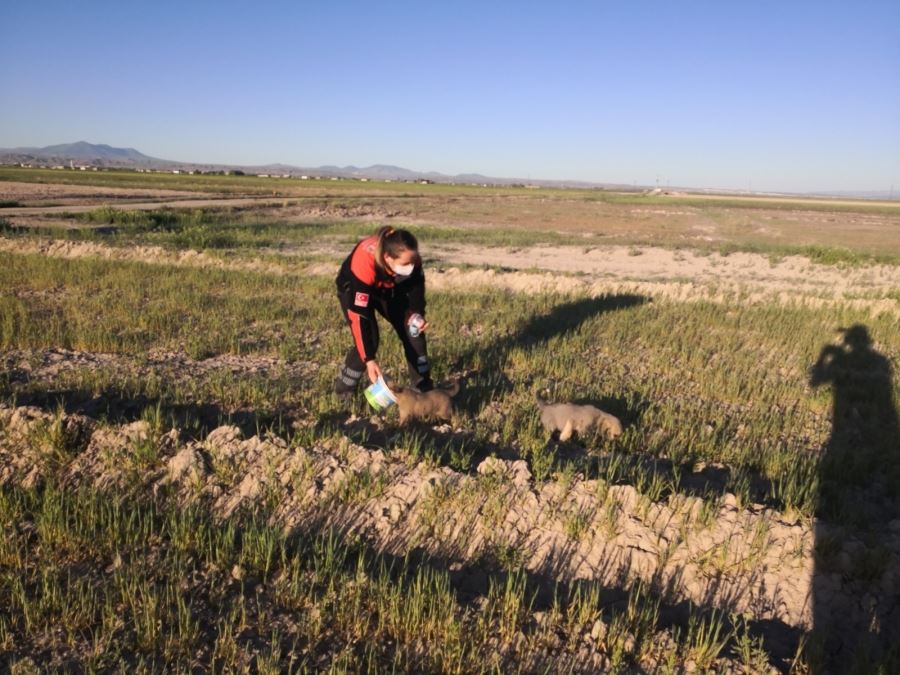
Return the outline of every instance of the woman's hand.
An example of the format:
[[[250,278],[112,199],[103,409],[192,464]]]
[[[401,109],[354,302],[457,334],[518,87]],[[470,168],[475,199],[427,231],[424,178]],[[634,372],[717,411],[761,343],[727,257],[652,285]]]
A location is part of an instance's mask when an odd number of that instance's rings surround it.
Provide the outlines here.
[[[382,374],[381,370],[378,364],[375,360],[371,360],[365,363],[366,367],[368,376],[371,382],[374,384]]]

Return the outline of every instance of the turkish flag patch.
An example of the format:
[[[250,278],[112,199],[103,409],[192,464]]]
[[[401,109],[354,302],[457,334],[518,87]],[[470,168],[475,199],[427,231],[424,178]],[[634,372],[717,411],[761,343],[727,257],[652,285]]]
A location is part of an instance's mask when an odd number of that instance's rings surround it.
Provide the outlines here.
[[[367,293],[357,292],[355,295],[355,305],[361,307],[367,307],[369,302],[369,296]]]

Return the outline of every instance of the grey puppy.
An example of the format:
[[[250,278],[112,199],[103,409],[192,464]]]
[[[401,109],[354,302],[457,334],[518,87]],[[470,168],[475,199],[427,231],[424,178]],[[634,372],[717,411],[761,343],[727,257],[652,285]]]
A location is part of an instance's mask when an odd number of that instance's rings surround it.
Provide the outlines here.
[[[568,441],[574,433],[583,434],[590,431],[599,431],[609,438],[614,439],[622,434],[622,425],[618,418],[591,405],[582,405],[561,403],[555,404],[549,404],[538,399],[537,404],[540,410],[541,423],[546,431],[552,434],[555,430],[560,432],[559,441]]]
[[[450,385],[442,388],[436,388],[427,392],[421,392],[408,388],[391,386],[391,390],[395,396],[399,410],[400,418],[399,422],[403,426],[409,419],[432,419],[451,420],[452,406],[451,398],[459,392],[459,382],[455,382]]]

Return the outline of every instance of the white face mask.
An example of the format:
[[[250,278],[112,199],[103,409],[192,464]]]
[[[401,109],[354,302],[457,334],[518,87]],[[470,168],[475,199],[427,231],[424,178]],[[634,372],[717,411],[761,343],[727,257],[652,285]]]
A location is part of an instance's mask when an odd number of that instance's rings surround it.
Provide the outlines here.
[[[405,265],[393,265],[391,266],[395,274],[399,276],[407,276],[411,275],[415,267],[414,263],[410,263]]]

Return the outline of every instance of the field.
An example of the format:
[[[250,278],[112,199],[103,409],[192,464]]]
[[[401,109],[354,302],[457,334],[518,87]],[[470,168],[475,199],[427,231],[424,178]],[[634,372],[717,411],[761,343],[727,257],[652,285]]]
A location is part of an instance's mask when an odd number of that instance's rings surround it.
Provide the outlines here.
[[[900,432],[897,415],[900,348],[900,204],[802,199],[277,179],[0,169],[0,608],[0,667],[13,671],[484,672],[897,672],[900,667]],[[343,404],[330,388],[351,338],[334,297],[334,274],[354,242],[383,223],[410,228],[420,239],[428,283],[429,352],[438,378],[462,383],[449,424],[399,426],[395,410],[373,416],[361,394]],[[596,436],[562,441],[545,433],[538,420],[536,398],[593,403],[621,419],[625,433],[615,441]],[[398,340],[383,328],[380,363],[400,379],[406,370]]]

